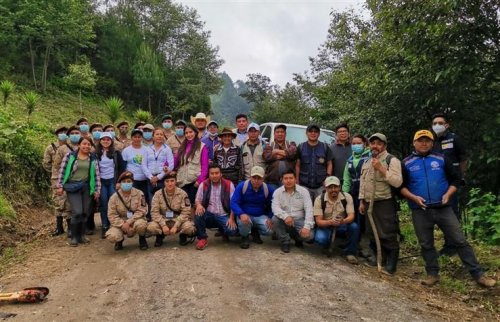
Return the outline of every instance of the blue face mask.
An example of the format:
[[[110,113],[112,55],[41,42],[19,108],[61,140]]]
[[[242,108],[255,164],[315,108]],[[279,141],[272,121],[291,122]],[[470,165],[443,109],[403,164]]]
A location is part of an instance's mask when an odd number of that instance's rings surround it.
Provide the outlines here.
[[[172,127],[172,123],[170,122],[164,122],[166,123],[162,123],[163,127],[163,128],[168,129],[170,129]]]
[[[151,132],[143,132],[143,138],[147,141],[151,140],[153,136],[153,133]]]
[[[352,151],[356,154],[361,154],[364,150],[364,145],[362,144],[356,144],[352,145]]]
[[[58,140],[62,141],[66,141],[68,137],[65,133],[61,133],[59,134],[58,135]]]
[[[121,183],[121,190],[125,191],[126,192],[130,191],[132,189],[133,185],[133,183]]]
[[[101,136],[101,133],[103,132],[97,131],[93,132],[92,131],[92,135],[95,140],[99,140]]]
[[[184,134],[184,129],[176,129],[175,132],[177,136],[183,136]]]
[[[80,134],[70,134],[69,138],[71,142],[75,144],[78,143],[81,137]]]
[[[89,125],[87,124],[81,124],[79,127],[80,131],[83,132],[88,132],[89,130]]]
[[[116,135],[115,132],[116,131],[109,131],[106,133],[109,133],[112,137],[114,139]]]

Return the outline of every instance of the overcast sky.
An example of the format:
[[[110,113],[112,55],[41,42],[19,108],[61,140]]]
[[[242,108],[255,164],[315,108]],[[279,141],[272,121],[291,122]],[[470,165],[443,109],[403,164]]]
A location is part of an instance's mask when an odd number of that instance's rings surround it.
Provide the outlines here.
[[[316,55],[318,46],[325,41],[330,20],[329,14],[332,9],[341,10],[351,7],[360,8],[363,0],[328,1],[324,0],[301,1],[295,0],[177,0],[179,2],[197,10],[202,20],[206,22],[206,29],[212,32],[211,43],[220,47],[219,55],[225,60],[225,64],[221,67],[221,71],[226,71],[234,81],[238,79],[245,80],[247,73],[261,73],[270,77],[273,82],[282,85],[292,80],[292,74],[310,69],[308,57]]]

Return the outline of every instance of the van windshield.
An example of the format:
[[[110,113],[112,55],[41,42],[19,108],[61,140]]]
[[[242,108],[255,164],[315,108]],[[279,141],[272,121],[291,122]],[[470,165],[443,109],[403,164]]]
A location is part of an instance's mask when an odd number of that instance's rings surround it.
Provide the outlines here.
[[[294,141],[297,145],[303,142],[307,141],[306,130],[305,128],[294,127],[292,126],[288,126],[287,129],[287,140],[292,141]],[[327,132],[323,130],[321,130],[319,140],[328,144],[332,143],[334,139],[334,135],[333,132]]]

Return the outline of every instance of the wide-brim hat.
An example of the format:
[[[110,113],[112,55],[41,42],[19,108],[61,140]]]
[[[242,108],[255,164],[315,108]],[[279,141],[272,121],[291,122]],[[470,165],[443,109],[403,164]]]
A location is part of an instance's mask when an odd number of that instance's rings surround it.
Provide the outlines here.
[[[211,119],[210,116],[206,116],[205,113],[200,113],[202,112],[198,113],[193,117],[193,116],[190,117],[192,125],[193,124],[195,124],[195,121],[199,119],[203,119],[204,120],[208,123],[209,123]]]
[[[222,131],[219,135],[219,137],[221,137],[225,135],[230,135],[234,138],[236,138],[237,134],[233,132],[233,130],[227,127],[224,127]]]

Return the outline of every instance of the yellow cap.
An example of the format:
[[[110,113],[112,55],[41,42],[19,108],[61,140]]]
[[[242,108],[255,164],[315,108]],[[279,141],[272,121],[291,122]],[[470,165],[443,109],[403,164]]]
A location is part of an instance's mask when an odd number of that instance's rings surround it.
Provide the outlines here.
[[[427,137],[432,140],[434,141],[434,137],[432,133],[430,131],[426,130],[420,130],[416,132],[414,136],[414,141],[417,140],[422,137]]]

